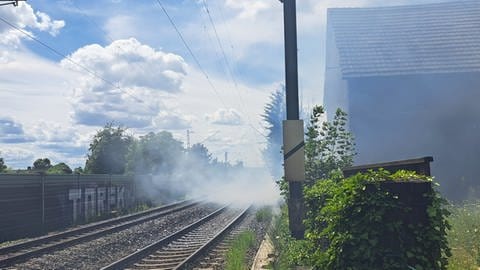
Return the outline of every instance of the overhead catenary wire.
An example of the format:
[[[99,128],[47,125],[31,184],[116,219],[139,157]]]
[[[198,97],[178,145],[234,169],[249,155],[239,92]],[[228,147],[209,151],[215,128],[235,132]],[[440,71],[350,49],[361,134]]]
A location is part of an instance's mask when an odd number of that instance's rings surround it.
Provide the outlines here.
[[[239,98],[240,106],[242,109],[242,111],[245,115],[249,118],[248,114],[244,112],[243,111],[246,107],[244,103],[243,99],[239,92],[238,87],[237,81],[233,72],[229,61],[225,52],[224,47],[220,38],[216,27],[212,17],[206,0],[203,0],[202,2],[210,23],[214,32],[214,33],[218,46],[220,49],[226,69],[226,73],[232,82],[234,86],[234,88]],[[249,120],[250,123],[250,119],[247,120]]]
[[[211,80],[209,76],[195,55],[185,39],[177,26],[160,0],[156,0],[156,2],[160,7],[179,37],[194,61],[208,82],[211,88],[214,92],[218,99],[220,100],[224,107],[227,107],[226,104],[220,95],[217,89]]]
[[[114,39],[102,28],[93,20],[89,18],[89,16],[74,2],[76,1],[71,1],[71,3],[79,12],[83,17],[93,25],[101,32],[103,33],[108,40],[112,43],[113,43]]]
[[[72,4],[80,13],[86,20],[94,26],[105,35],[108,40],[112,43],[114,42],[113,38],[106,32],[101,28],[99,27],[97,23],[96,23],[88,17],[85,13],[79,6],[74,3],[76,2],[72,2]],[[187,49],[189,49],[189,47],[190,46],[186,45]],[[147,71],[142,68],[142,69],[145,73]],[[224,102],[221,103],[225,106],[226,106]],[[135,66],[133,67],[139,68],[141,68],[137,66]],[[256,128],[252,126],[252,128],[253,128],[255,129]],[[118,47],[121,49],[122,49],[122,47]],[[205,27],[206,29],[206,25],[204,25]],[[180,37],[183,38],[183,36]],[[193,52],[190,53],[193,54]],[[264,135],[262,134],[261,134],[262,136]],[[217,38],[218,40],[218,35]],[[183,40],[186,42],[184,39]]]
[[[223,58],[223,62],[224,60],[227,72],[227,73],[234,84],[237,89],[237,82],[235,77],[232,71],[230,63],[227,57],[222,43],[220,38],[216,27],[212,17],[206,0],[203,0],[202,2],[208,17],[213,30],[219,47],[221,51]]]
[[[72,4],[83,17],[96,28],[103,33],[109,42],[113,43],[114,39],[94,21],[86,15],[84,11],[72,0]],[[184,43],[185,41],[185,46],[196,62],[196,64],[201,66],[200,63],[196,57],[188,44],[186,44],[186,41],[171,17],[168,13],[160,1],[162,9],[169,19],[172,25],[179,32],[177,32]],[[209,19],[215,31],[216,38],[220,45],[223,53],[224,61],[228,64],[228,60],[224,50],[222,45],[221,47],[221,41],[217,32],[212,18],[210,14],[208,14]],[[251,123],[250,118],[248,114],[244,112],[248,119],[248,125],[264,138],[268,137],[265,135],[254,126]],[[237,83],[233,77],[235,86],[240,99],[243,104],[243,100],[238,92]],[[219,98],[222,102],[222,103],[226,108],[226,105],[220,97]],[[142,68],[137,66],[133,66],[136,68]],[[209,80],[208,74],[204,74],[208,78]],[[232,72],[229,67],[228,67],[230,72]],[[209,8],[205,5],[206,9]],[[119,49],[123,49],[120,46]],[[212,84],[214,82],[209,82]],[[229,74],[233,75],[233,73]]]
[[[100,27],[99,28],[98,24],[87,15],[86,14],[73,0],[71,3],[76,9],[85,19],[86,20],[101,32],[102,32],[110,43],[114,43],[114,39],[104,30]],[[207,138],[200,142],[201,143],[202,143],[209,139],[218,133],[218,130],[216,133],[207,137]],[[145,69],[140,66],[138,66],[134,65],[135,68],[139,68],[142,69],[143,72],[147,72]],[[118,48],[121,50],[124,48],[120,47]],[[204,23],[205,30],[206,32],[206,26]],[[207,34],[209,34],[208,31]]]
[[[214,30],[217,41],[222,51],[223,58],[226,64],[232,78],[240,100],[244,106],[243,100],[238,90],[237,82],[231,69],[225,51],[223,47],[214,23],[212,18],[209,12],[208,7],[204,1],[204,5],[207,11],[208,17],[212,26]],[[177,33],[192,57],[198,66],[202,69],[202,67],[188,44],[173,20],[164,7],[161,2],[159,4],[172,25],[176,29]],[[104,34],[110,42],[114,42],[113,38],[106,32],[97,25],[94,21],[90,19],[81,8],[72,1],[73,6],[79,11],[82,16]],[[266,138],[268,137],[261,132],[252,124],[251,125],[250,117],[247,113],[244,112],[248,119],[248,125],[263,137]],[[214,87],[217,95],[222,102],[222,104],[226,107],[225,102],[219,97],[218,93]],[[204,72],[204,74],[209,80],[209,76]],[[208,82],[212,85],[214,82]]]
[[[104,34],[104,35],[108,41],[112,44],[116,41],[103,29],[93,20],[87,15],[85,11],[78,6],[75,2],[76,1],[71,1],[71,3],[83,17],[99,31]],[[134,67],[133,68],[138,69],[145,73],[149,73],[146,69],[141,66],[137,65],[133,65],[129,64]],[[126,52],[126,51],[120,46],[115,47],[121,50],[121,51]],[[145,103],[142,99],[140,103]],[[141,100],[138,97],[137,100]],[[152,109],[154,108],[150,107],[148,108]]]
[[[0,20],[12,28],[18,31],[49,50],[58,56],[59,56],[71,63],[79,67],[84,71],[96,78],[102,81],[116,89],[124,92],[135,100],[140,103],[144,104],[146,102],[134,96],[124,89],[112,82],[106,79],[94,71],[83,65],[77,62],[70,57],[44,42],[27,32],[13,24],[8,21],[0,16]]]
[[[219,94],[217,89],[210,78],[191,48],[179,29],[173,19],[168,12],[165,7],[160,0],[156,0],[157,5],[158,4],[177,34],[185,47],[197,66],[200,70],[208,82],[215,94],[219,99],[225,108],[229,108]],[[250,123],[247,124],[255,131],[265,138],[269,138],[267,136],[262,133]],[[218,34],[217,37],[218,39]]]
[[[228,71],[233,81],[236,90],[244,109],[246,107],[244,103],[243,99],[238,89],[238,85],[233,71],[230,66],[230,64],[227,57],[213,20],[210,13],[206,0],[204,0],[204,6],[210,22],[214,30],[217,41],[222,51],[223,59],[227,66]],[[86,15],[84,11],[72,0],[72,4],[86,20],[105,35],[109,42],[113,43],[114,39],[94,21]],[[242,111],[247,117],[248,124],[251,128],[263,137],[267,139],[269,138],[252,124],[248,112]],[[170,17],[172,25],[176,26],[171,17]],[[186,41],[180,33],[181,40],[186,42]],[[206,25],[204,24],[205,29],[210,39],[208,31],[206,29]],[[233,50],[233,46],[230,40],[229,42]],[[184,47],[190,48],[187,43]],[[191,56],[194,52],[190,50]],[[136,68],[140,68],[142,67],[134,66]],[[226,106],[224,102],[221,103]],[[168,13],[165,14],[169,17]],[[195,55],[193,59],[196,59]],[[197,61],[199,63],[198,58]],[[142,71],[146,72],[145,70]],[[207,137],[210,138],[211,136]]]
[[[123,88],[111,81],[106,79],[96,72],[92,70],[86,66],[74,60],[69,56],[61,52],[52,46],[44,42],[38,38],[34,36],[28,32],[11,23],[2,17],[0,17],[0,20],[12,28],[18,31],[32,40],[43,46],[56,55],[61,57],[74,65],[78,67],[85,72],[98,79],[111,86],[115,89],[123,92],[131,97],[139,103],[146,105],[151,109],[152,109],[151,105],[147,105],[145,101],[129,93],[127,89]],[[187,49],[202,72],[208,81],[213,90],[224,106],[227,107],[225,103],[219,94],[216,88],[213,83],[193,52],[176,25],[160,1],[161,0],[157,0],[157,2],[160,6],[181,39]],[[247,124],[263,137],[266,138],[268,137],[262,133],[250,123]]]
[[[234,88],[239,98],[240,106],[242,113],[247,117],[248,125],[252,128],[263,137],[268,138],[264,134],[257,129],[251,122],[250,116],[247,111],[245,111],[246,106],[238,87],[237,79],[231,67],[230,61],[229,61],[224,48],[213,19],[211,15],[210,10],[207,3],[207,0],[203,0],[202,2],[206,13],[208,17],[216,38],[219,47],[221,51],[226,68],[227,74],[233,82]]]

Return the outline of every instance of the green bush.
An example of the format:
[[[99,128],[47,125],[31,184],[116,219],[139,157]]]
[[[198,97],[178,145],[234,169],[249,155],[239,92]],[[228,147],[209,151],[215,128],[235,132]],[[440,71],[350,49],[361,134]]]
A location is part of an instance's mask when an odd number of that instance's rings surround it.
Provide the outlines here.
[[[353,269],[357,270],[368,269],[381,269],[442,270],[447,269],[447,262],[450,255],[446,236],[449,226],[447,220],[448,212],[445,208],[445,202],[433,188],[426,196],[428,203],[426,218],[428,222],[417,224],[404,224],[401,217],[407,215],[412,209],[406,206],[393,192],[389,192],[382,188],[381,183],[388,181],[407,181],[414,180],[431,181],[431,179],[416,174],[412,172],[402,171],[392,174],[384,170],[375,172],[371,171],[364,174],[360,174],[344,179],[338,174],[334,174],[331,179],[319,181],[305,190],[305,196],[307,209],[306,228],[307,262],[318,269]]]
[[[305,240],[295,240],[290,234],[288,219],[288,209],[286,204],[281,206],[280,212],[273,219],[272,226],[269,232],[275,252],[275,259],[273,265],[273,269],[278,269],[282,270],[287,269],[292,269],[296,266],[304,264],[306,256],[305,244]]]

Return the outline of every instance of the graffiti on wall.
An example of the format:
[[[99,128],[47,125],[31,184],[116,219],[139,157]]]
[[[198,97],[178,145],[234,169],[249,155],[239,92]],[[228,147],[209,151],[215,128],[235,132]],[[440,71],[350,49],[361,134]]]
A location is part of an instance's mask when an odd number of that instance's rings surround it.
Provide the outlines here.
[[[80,220],[90,220],[95,217],[116,211],[125,207],[126,197],[125,186],[113,186],[111,187],[90,187],[69,189],[68,197],[71,202],[72,210],[73,222],[76,222]]]

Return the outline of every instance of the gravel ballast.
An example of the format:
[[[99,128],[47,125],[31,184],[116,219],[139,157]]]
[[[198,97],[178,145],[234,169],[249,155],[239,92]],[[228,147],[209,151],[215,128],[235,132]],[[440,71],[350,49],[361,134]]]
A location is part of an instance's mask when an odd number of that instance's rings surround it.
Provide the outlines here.
[[[170,214],[166,216],[131,227],[122,231],[110,234],[94,240],[79,244],[38,257],[16,265],[10,269],[98,269],[111,263],[135,251],[161,239],[170,234],[218,209],[218,205],[209,204],[205,204],[183,210],[183,211]]]

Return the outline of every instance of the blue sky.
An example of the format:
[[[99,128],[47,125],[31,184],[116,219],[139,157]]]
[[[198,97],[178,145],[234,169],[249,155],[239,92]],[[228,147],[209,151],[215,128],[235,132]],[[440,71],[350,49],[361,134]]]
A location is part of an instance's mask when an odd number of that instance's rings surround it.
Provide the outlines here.
[[[266,145],[260,115],[269,95],[284,82],[282,4],[277,0],[165,0],[161,1],[181,32],[203,69],[200,69],[183,44],[156,0],[133,1],[119,0],[80,1],[75,0],[31,0],[16,7],[0,6],[0,17],[29,33],[69,58],[59,56],[0,21],[0,98],[4,101],[0,109],[0,155],[11,168],[25,168],[38,158],[48,157],[54,162],[65,162],[73,167],[84,165],[88,144],[96,131],[109,121],[125,124],[136,135],[167,130],[185,142],[187,129],[192,130],[191,143],[203,142],[220,160],[227,151],[231,160],[241,160],[250,166],[262,166],[261,151]],[[303,105],[307,107],[322,103],[326,9],[330,7],[355,7],[440,2],[442,0],[323,0],[298,0],[298,11],[300,91]],[[215,31],[207,14],[212,17]],[[216,40],[215,29],[221,44]]]

